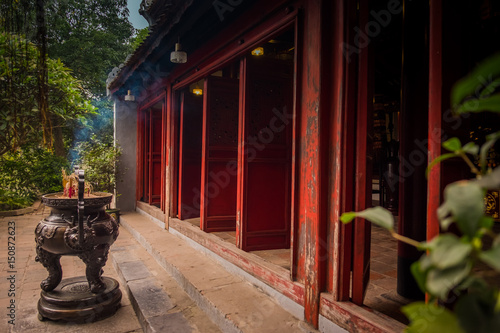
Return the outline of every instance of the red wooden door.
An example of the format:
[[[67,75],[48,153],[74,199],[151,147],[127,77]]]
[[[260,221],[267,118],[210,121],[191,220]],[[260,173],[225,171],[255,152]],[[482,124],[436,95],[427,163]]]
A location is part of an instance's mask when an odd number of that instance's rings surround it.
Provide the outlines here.
[[[151,114],[150,118],[151,122],[150,131],[150,141],[149,168],[150,168],[149,175],[149,204],[159,206],[161,201],[161,179],[162,181],[161,173],[162,129],[162,110],[161,105],[151,108]]]
[[[143,145],[142,149],[143,153],[142,160],[143,160],[142,171],[143,171],[142,176],[142,201],[149,203],[150,194],[149,185],[150,184],[149,179],[150,170],[149,163],[150,157],[149,159],[151,149],[150,144],[151,140],[150,139],[151,110],[152,109],[148,109],[143,112],[143,130],[142,128],[143,136]]]
[[[247,57],[244,61],[243,70],[244,76],[244,102],[240,117],[241,139],[239,162],[242,172],[239,182],[238,191],[239,215],[238,246],[246,251],[256,250],[290,248],[291,212],[291,137],[293,106],[293,62],[264,58]]]
[[[144,163],[143,168],[142,183],[143,191],[142,200],[152,205],[159,206],[161,201],[161,177],[162,125],[162,110],[161,105],[144,110],[143,144],[143,159]]]
[[[203,125],[201,188],[201,196],[200,219],[201,229],[207,232],[235,230],[236,218],[237,155],[238,131],[239,80],[223,77],[209,76],[205,82]]]
[[[179,190],[178,215],[179,219],[188,219],[200,216],[201,158],[202,150],[202,131],[203,109],[203,97],[195,95],[187,91],[180,94],[180,115],[179,170]]]

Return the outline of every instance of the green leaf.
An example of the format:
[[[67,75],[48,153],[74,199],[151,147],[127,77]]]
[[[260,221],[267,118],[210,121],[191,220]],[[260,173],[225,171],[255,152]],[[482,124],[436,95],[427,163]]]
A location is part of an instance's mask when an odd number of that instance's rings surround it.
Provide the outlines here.
[[[473,112],[491,111],[492,112],[500,113],[500,94],[496,94],[485,98],[475,99],[469,100],[462,104],[457,108],[455,112],[459,114]]]
[[[402,311],[411,321],[410,325],[406,328],[405,332],[412,333],[442,333],[446,332],[461,333],[465,333],[463,329],[460,326],[457,316],[450,311],[443,307],[439,307],[433,304],[426,304],[423,302],[415,302],[402,307]]]
[[[500,246],[500,234],[496,236],[493,242],[492,247],[495,247]]]
[[[483,216],[480,221],[480,227],[483,228],[490,229],[493,227],[494,223],[495,222],[493,218],[488,216]]]
[[[490,149],[500,137],[500,130],[499,132],[493,133],[487,136],[487,140],[482,146],[480,152],[480,165],[483,172],[486,170],[487,164],[486,162],[488,154]]]
[[[479,258],[484,262],[497,271],[500,272],[500,244],[499,246],[498,243],[494,247],[487,251],[484,251],[479,254]],[[495,239],[495,242],[497,242],[497,239]]]
[[[444,196],[446,204],[449,208],[453,217],[462,233],[472,238],[477,232],[479,228],[480,220],[484,214],[484,198],[483,191],[477,182],[467,181],[460,181],[451,184],[446,187],[444,192]]]
[[[468,142],[468,143],[464,145],[462,149],[463,151],[472,155],[477,156],[477,155],[479,151],[479,146],[472,142]]]
[[[345,224],[350,223],[356,216],[356,212],[345,212],[347,213],[343,213],[340,218],[341,222]]]
[[[495,190],[499,188],[500,188],[500,167],[497,167],[490,173],[486,175],[475,181],[473,182],[475,183],[479,186],[484,189],[490,189]]]
[[[442,143],[443,148],[444,148],[450,151],[455,152],[459,151],[462,147],[461,143],[459,139],[455,137],[452,138]]]
[[[495,293],[491,290],[487,290],[486,292],[479,293],[477,292],[468,294],[460,297],[455,307],[455,312],[461,325],[467,332],[482,333],[498,332],[500,329],[500,313],[495,313],[496,297]]]
[[[364,210],[360,212],[348,212],[343,214],[340,218],[343,223],[348,223],[352,221],[356,217],[360,217],[366,219],[372,223],[382,227],[389,230],[393,230],[394,224],[394,218],[391,212],[386,209],[382,207],[376,206],[378,207],[369,208]]]
[[[487,82],[488,78],[496,79],[500,74],[500,54],[495,54],[495,55],[483,61],[469,74],[454,85],[451,94],[451,105],[455,108],[467,97],[472,96],[476,96],[477,87],[488,87],[489,83]]]
[[[433,265],[438,268],[443,269],[457,265],[462,262],[471,252],[473,248],[471,244],[461,242],[459,238],[452,234],[444,234],[436,237],[429,243],[430,249],[430,254],[429,256]]]
[[[417,283],[422,292],[426,292],[425,285],[426,285],[427,271],[429,267],[428,268],[428,263],[430,263],[430,261],[427,256],[422,256],[420,260],[413,263],[410,268],[411,272]],[[422,258],[427,258],[425,259]]]
[[[431,268],[427,276],[426,285],[426,289],[430,294],[434,295],[443,300],[446,299],[449,293],[455,286],[459,284],[467,277],[471,270],[472,265],[468,261],[459,265],[451,267],[445,269],[435,268]]]
[[[444,160],[455,157],[458,155],[455,153],[447,153],[442,155],[441,155],[434,159],[428,166],[426,170],[426,178],[428,178],[428,175],[431,169],[437,164],[443,161]]]
[[[481,92],[479,96],[480,97],[484,97],[489,95],[493,93],[500,85],[500,78],[497,78],[486,85],[486,86]]]
[[[439,208],[438,206],[437,212],[436,210],[437,215],[440,220],[445,218],[448,217],[451,212],[450,208],[449,207],[445,201]]]
[[[449,218],[445,218],[441,220],[440,221],[440,225],[442,229],[446,231],[447,230],[451,224],[455,222],[453,218],[451,217],[447,217]]]

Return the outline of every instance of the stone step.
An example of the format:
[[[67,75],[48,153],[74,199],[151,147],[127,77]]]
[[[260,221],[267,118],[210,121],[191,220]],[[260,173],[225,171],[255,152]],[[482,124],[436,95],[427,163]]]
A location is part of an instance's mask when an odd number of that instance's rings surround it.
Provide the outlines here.
[[[307,324],[295,317],[280,306],[275,299],[247,281],[242,276],[231,273],[212,258],[192,247],[189,243],[177,236],[161,228],[146,217],[135,212],[121,215],[122,228],[128,230],[133,236],[165,271],[158,273],[157,277],[163,274],[171,276],[182,288],[196,304],[223,332],[318,332]],[[124,276],[140,277],[145,280],[150,278],[139,265],[128,264],[118,269],[128,271]],[[119,249],[113,251],[113,257],[117,253]],[[119,253],[117,261],[121,261]],[[136,262],[127,257],[130,262]]]

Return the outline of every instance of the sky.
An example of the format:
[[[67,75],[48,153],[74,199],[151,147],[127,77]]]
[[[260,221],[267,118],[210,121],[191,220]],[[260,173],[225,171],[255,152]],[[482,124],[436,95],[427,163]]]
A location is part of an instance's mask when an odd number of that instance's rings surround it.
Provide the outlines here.
[[[128,0],[128,8],[130,13],[129,20],[136,29],[141,29],[147,26],[149,26],[145,18],[140,15],[138,11],[142,0]]]

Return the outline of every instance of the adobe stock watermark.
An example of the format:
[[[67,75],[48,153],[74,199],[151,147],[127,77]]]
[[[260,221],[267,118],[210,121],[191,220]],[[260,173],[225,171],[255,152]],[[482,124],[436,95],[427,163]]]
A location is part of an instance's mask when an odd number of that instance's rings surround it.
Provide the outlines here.
[[[287,112],[286,105],[281,111],[276,108],[272,109],[273,116],[266,127],[262,128],[257,135],[249,135],[245,141],[245,154],[248,162],[252,161],[257,157],[257,153],[264,150],[267,144],[271,143],[274,139],[276,134],[282,132],[294,117],[292,113]],[[206,193],[202,194],[199,188],[192,188],[194,195],[192,205],[186,204],[182,205],[183,212],[197,215],[201,206],[201,196],[204,196],[205,206],[211,198],[212,199],[218,196],[222,190],[229,186],[232,177],[236,176],[238,172],[238,168],[237,161],[228,161],[223,171],[216,172],[210,171],[208,175],[208,181],[206,185]]]
[[[382,29],[388,26],[392,20],[393,16],[402,13],[403,9],[402,1],[396,0],[390,0],[387,4],[386,8],[379,11],[371,10],[369,15],[373,18],[362,27],[357,26],[352,29],[356,32],[353,39],[354,46],[348,43],[342,43],[342,52],[348,63],[350,63],[353,54],[360,54],[361,50],[367,47],[371,43],[372,39],[378,36],[382,31]]]
[[[231,12],[244,1],[242,0],[216,0],[213,2],[213,6],[221,22],[225,20],[224,16],[226,12]]]

